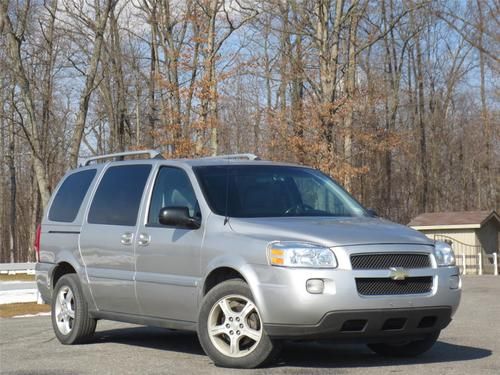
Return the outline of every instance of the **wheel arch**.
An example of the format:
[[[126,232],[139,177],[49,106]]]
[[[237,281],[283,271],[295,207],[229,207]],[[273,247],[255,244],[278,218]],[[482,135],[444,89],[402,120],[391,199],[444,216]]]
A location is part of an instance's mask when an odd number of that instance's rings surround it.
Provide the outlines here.
[[[260,283],[256,273],[250,264],[240,257],[228,257],[226,256],[215,260],[207,267],[206,274],[201,284],[199,296],[199,305],[200,307],[204,296],[215,286],[226,280],[234,278],[240,278],[248,285],[252,293],[255,302],[265,323],[267,315],[265,303],[264,305],[262,293],[259,287]]]
[[[54,289],[59,279],[63,276],[67,274],[77,274],[76,270],[69,262],[65,261],[62,261],[57,264],[52,273],[51,282],[52,288]]]
[[[241,279],[248,284],[248,283],[242,274],[235,269],[231,267],[226,266],[222,266],[212,270],[206,277],[202,289],[202,295],[204,296],[214,287],[224,281],[231,279]]]
[[[54,263],[56,264],[50,275],[50,289],[52,294],[58,280],[63,276],[67,274],[76,274],[79,280],[82,291],[89,305],[89,310],[93,311],[97,309],[91,292],[87,277],[86,270],[79,260],[79,254],[72,251],[65,250],[59,253]]]
[[[51,288],[53,289],[60,278],[61,277],[66,274],[71,273],[77,274],[80,279],[83,277],[84,271],[78,261],[75,257],[73,251],[63,250],[58,253],[54,262],[56,265],[52,271],[51,276]]]

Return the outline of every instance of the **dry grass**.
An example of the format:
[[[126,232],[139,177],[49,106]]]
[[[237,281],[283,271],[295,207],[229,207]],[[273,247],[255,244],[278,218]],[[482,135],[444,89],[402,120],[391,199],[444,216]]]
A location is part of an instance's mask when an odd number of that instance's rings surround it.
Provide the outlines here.
[[[32,303],[22,303],[4,304],[0,304],[0,318],[8,318],[19,315],[32,314],[36,314],[42,312],[50,312],[50,306],[45,304],[38,304],[34,302]]]
[[[35,281],[35,275],[21,274],[10,275],[6,274],[0,274],[0,281]]]

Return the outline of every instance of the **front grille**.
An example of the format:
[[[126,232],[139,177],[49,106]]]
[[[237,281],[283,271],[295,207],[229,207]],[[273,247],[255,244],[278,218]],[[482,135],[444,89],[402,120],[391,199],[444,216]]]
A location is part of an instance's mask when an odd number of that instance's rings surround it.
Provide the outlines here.
[[[356,284],[358,292],[361,295],[369,296],[384,295],[423,294],[431,292],[433,284],[432,276],[427,277],[409,277],[404,280],[393,280],[390,278],[356,278]]]
[[[423,268],[430,268],[431,266],[429,255],[425,254],[416,254],[394,253],[387,253],[383,254],[359,254],[351,255],[352,270],[388,269],[394,267],[399,267],[408,269]]]

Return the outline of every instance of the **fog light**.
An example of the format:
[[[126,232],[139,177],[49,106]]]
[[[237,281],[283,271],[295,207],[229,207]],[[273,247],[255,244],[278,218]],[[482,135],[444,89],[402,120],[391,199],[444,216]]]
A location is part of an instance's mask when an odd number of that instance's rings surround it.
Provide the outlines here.
[[[451,276],[449,280],[449,285],[450,289],[456,289],[460,288],[461,284],[460,276],[458,275],[453,275],[455,276]]]
[[[306,283],[306,289],[309,293],[314,294],[319,294],[323,293],[324,289],[324,281],[321,279],[308,279]]]

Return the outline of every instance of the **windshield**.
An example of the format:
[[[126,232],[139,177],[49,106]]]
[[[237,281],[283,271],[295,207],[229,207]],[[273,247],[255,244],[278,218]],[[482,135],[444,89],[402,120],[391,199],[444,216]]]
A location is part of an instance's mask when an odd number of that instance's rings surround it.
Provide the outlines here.
[[[266,217],[278,217],[291,216],[295,217],[316,216],[339,217],[366,216],[366,212],[360,204],[330,178],[318,171],[307,168],[283,166],[261,165],[228,165],[224,166],[202,166],[193,168],[210,207],[218,215],[243,218]]]

